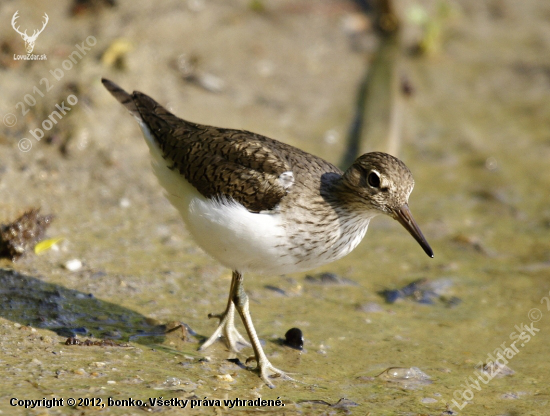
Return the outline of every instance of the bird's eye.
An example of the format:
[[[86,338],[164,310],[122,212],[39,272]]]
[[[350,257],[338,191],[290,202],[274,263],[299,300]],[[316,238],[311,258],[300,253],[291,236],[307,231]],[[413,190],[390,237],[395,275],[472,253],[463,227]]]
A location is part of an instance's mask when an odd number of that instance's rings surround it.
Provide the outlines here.
[[[380,178],[379,174],[375,171],[370,171],[367,177],[367,182],[369,185],[370,186],[374,188],[379,188],[380,184]]]

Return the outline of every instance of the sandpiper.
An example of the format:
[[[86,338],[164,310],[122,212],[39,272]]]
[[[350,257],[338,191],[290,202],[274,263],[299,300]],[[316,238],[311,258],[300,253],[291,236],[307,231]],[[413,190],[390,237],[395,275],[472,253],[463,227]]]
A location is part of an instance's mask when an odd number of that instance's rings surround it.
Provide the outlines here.
[[[172,114],[150,97],[140,92],[129,94],[111,81],[102,79],[104,86],[138,121],[151,153],[153,169],[169,200],[179,212],[198,245],[233,272],[227,305],[224,313],[208,315],[219,319],[219,324],[213,335],[199,348],[203,351],[223,335],[231,352],[238,352],[238,344],[252,346],[261,377],[269,387],[273,387],[270,377],[291,378],[272,365],[263,351],[249,312],[249,301],[243,287],[243,272],[281,274],[305,271],[334,261],[350,253],[364,237],[371,218],[384,213],[400,222],[431,258],[433,252],[413,218],[408,206],[408,198],[414,186],[412,175],[404,163],[389,154],[374,152],[362,155],[344,172],[327,161],[289,145],[248,131],[221,128],[191,123]],[[250,343],[238,332],[234,324],[235,308],[239,314],[247,332]]]

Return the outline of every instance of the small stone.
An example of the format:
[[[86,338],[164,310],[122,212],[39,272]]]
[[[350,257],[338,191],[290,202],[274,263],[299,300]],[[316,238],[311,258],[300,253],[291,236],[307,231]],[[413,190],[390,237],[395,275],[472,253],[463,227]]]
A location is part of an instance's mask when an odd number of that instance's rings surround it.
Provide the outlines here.
[[[82,262],[78,259],[71,259],[63,264],[63,267],[68,270],[71,271],[76,271],[82,268]]]
[[[112,385],[116,384],[116,381],[112,380],[108,380],[107,383],[108,384]]]
[[[430,377],[425,373],[416,367],[405,368],[399,367],[391,367],[376,376],[388,382],[400,383],[403,387],[408,389],[412,388],[416,388],[416,386],[428,384],[432,382]]]
[[[181,384],[181,380],[178,378],[174,377],[170,377],[166,379],[166,380],[163,384],[164,386],[171,387],[179,386]]]
[[[222,92],[225,89],[226,85],[224,80],[212,74],[203,72],[196,75],[195,80],[196,83],[208,91],[216,93]]]
[[[486,363],[481,366],[477,366],[476,369],[482,373],[486,374],[492,378],[495,377],[500,378],[513,375],[516,372],[506,365],[497,361],[495,362],[490,362]]]
[[[356,407],[360,405],[350,400],[345,398],[341,398],[338,402],[330,406],[330,407],[338,409],[347,410],[352,407]]]
[[[102,368],[106,366],[106,363],[104,362],[92,362],[90,365],[97,368]]]
[[[222,381],[229,382],[233,381],[233,377],[229,374],[221,374],[216,376],[218,380]]]
[[[119,204],[121,208],[127,208],[131,206],[131,201],[127,198],[122,198],[121,200],[120,198]]]
[[[302,331],[298,328],[291,328],[287,332],[286,331],[284,344],[290,347],[298,350],[302,350],[304,341]]]

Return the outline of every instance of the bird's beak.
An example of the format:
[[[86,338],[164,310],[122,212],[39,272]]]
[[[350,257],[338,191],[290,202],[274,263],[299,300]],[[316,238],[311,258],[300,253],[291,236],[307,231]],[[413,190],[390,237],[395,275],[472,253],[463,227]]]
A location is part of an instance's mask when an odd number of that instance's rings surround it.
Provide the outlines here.
[[[410,210],[407,203],[405,203],[400,207],[393,212],[393,218],[397,220],[414,238],[421,246],[428,256],[433,257],[433,252],[431,248],[414,219]]]

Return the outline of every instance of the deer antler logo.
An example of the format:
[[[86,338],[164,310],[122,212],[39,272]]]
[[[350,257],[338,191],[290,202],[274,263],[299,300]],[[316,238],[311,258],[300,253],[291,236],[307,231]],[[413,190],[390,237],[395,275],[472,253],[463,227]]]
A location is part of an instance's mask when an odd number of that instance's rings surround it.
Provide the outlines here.
[[[19,33],[25,42],[25,47],[28,54],[32,53],[35,46],[36,39],[39,35],[45,28],[49,20],[49,16],[45,13],[43,17],[45,20],[41,29],[39,30],[34,30],[31,36],[27,35],[27,31],[26,30],[22,33],[16,25],[16,21],[18,17],[18,11],[16,11],[12,18],[12,26],[17,33]]]

